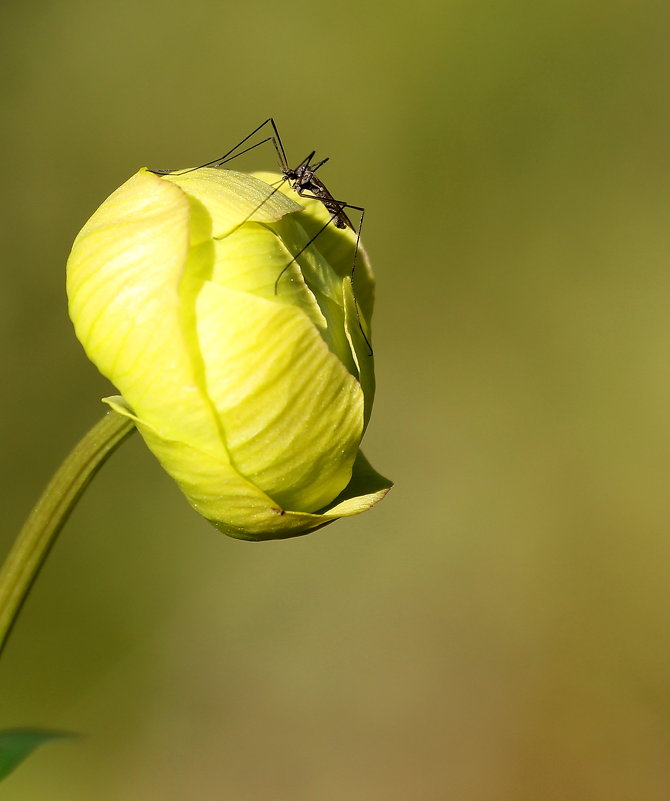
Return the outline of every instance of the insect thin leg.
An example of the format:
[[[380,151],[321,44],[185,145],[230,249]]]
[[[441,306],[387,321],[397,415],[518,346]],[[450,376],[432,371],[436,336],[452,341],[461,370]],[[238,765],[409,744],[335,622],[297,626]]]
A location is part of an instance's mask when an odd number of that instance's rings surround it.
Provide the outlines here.
[[[276,134],[276,126],[272,117],[270,117],[258,126],[246,136],[234,147],[220,157],[200,166],[213,166],[226,160],[231,156],[246,142],[269,123],[272,125],[273,129]]]
[[[330,197],[326,199],[318,195],[304,191],[299,191],[294,186],[294,189],[300,197],[316,200],[324,204],[328,202],[337,208],[337,212],[333,214],[332,220],[342,214],[352,230],[356,231],[356,240],[352,265],[351,275],[352,283],[356,265],[356,260],[359,248],[362,228],[365,212],[365,208],[361,207]],[[344,213],[344,209],[352,209],[361,212],[359,223],[356,229],[349,219]]]
[[[274,139],[273,137],[267,137],[261,141],[250,146],[241,151],[221,160],[216,161],[213,166],[221,166],[238,157]],[[211,162],[210,165],[201,165],[204,166],[210,166]]]
[[[291,259],[280,272],[275,282],[274,289],[275,296],[278,292],[278,286],[280,279],[293,262],[295,262],[298,258],[317,238],[330,224],[336,218],[337,214],[335,212],[329,219],[317,232]]]
[[[356,267],[356,261],[359,249],[361,234],[365,213],[365,209],[362,207],[355,206],[348,204],[344,204],[343,208],[347,208],[360,211],[361,214],[357,230],[354,254],[352,263],[351,276],[352,283],[353,285],[354,275]]]
[[[293,261],[318,237],[321,232],[343,212],[345,208],[360,211],[361,215],[357,229],[355,229],[350,220],[345,216],[352,230],[356,230],[356,239],[350,277],[352,284],[352,290],[357,320],[361,334],[368,348],[370,357],[374,351],[362,325],[358,304],[355,294],[355,290],[353,285],[356,262],[360,244],[361,232],[365,214],[365,208],[334,199],[330,197],[330,202],[337,207],[337,211],[333,213],[328,221],[294,258]],[[280,274],[275,284],[275,295],[276,293],[279,280],[285,271],[292,262],[289,262]],[[324,201],[322,198],[314,196],[313,199]],[[300,195],[304,197],[311,197],[306,194]]]
[[[272,126],[274,137],[269,137],[266,141],[272,138],[277,152],[282,164],[283,169],[286,165],[286,157],[274,119],[271,116],[258,126],[246,136],[234,147],[218,158],[190,169],[180,171],[166,170],[150,170],[156,174],[163,174],[175,172],[175,174],[186,174],[192,171],[206,167],[219,165],[234,158],[242,153],[236,153],[241,146],[268,124]],[[279,140],[279,148],[274,140],[275,137]],[[247,152],[252,147],[241,152]]]
[[[373,356],[373,348],[363,328],[360,316],[358,304],[356,297],[353,283],[356,266],[356,261],[359,249],[362,228],[366,209],[349,204],[345,204],[346,208],[358,210],[361,214],[357,231],[355,247],[350,276],[352,284],[352,290],[358,325],[364,340],[369,350],[369,355]]]
[[[282,177],[270,194],[265,197],[246,217],[225,234],[225,236],[229,236],[234,231],[243,225],[266,203],[280,190],[281,186],[287,179],[283,178]],[[214,236],[213,239],[218,239],[223,238]]]
[[[354,208],[360,210],[361,214],[358,227],[351,272],[352,291],[358,324],[364,340],[369,350],[369,355],[373,356],[373,348],[363,328],[359,310],[358,302],[356,298],[354,287],[354,276],[356,265],[356,260],[359,248],[361,233],[365,213],[365,209],[361,207],[349,206],[349,208]]]
[[[211,166],[221,166],[250,151],[270,141],[271,141],[275,149],[282,171],[288,168],[284,148],[275,123],[273,118],[269,118],[264,123],[252,132],[234,148],[215,161],[200,166],[202,167]],[[269,123],[272,127],[274,134],[238,152],[239,147],[260,130]]]
[[[283,144],[276,124],[273,118],[271,116],[264,124],[268,122],[271,124],[274,134],[273,143],[277,152],[281,165],[283,171],[288,169],[288,162]]]

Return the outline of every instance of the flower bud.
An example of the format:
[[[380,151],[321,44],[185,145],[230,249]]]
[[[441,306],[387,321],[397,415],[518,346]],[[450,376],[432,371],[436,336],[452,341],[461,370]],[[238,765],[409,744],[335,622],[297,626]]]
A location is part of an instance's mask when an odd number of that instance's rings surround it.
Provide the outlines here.
[[[253,540],[291,537],[325,525],[338,518],[362,512],[384,496],[392,484],[374,471],[359,449],[374,395],[373,359],[368,344],[374,279],[362,247],[357,256],[355,297],[350,276],[355,243],[355,233],[330,225],[308,245],[331,215],[318,201],[299,198],[288,185],[277,191],[260,178],[222,169],[204,168],[179,174],[157,175],[143,168],[104,202],[78,234],[68,261],[67,278],[70,316],[88,356],[123,396],[105,399],[114,410],[133,419],[145,441],[197,511],[228,535]],[[280,176],[265,176],[276,184]]]

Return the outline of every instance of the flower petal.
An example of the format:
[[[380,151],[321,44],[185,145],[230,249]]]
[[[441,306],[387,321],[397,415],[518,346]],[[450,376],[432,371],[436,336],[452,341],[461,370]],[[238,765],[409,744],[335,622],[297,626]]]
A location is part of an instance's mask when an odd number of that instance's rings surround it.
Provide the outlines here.
[[[84,227],[76,239],[68,263],[68,289],[70,312],[78,337],[99,369],[122,393],[127,403],[147,420],[161,420],[161,432],[164,437],[193,442],[194,446],[226,458],[217,420],[202,387],[203,373],[190,346],[190,320],[185,312],[182,283],[187,262],[206,270],[208,255],[207,249],[189,249],[190,203],[180,188],[144,169],[131,178],[105,201]]]
[[[241,474],[258,486],[284,508],[311,511],[322,507],[334,498],[348,482],[362,432],[364,400],[359,383],[330,351],[309,319],[299,308],[286,306],[210,283],[204,286],[198,300],[197,316],[200,347],[207,356],[206,390],[221,420],[231,462]]]

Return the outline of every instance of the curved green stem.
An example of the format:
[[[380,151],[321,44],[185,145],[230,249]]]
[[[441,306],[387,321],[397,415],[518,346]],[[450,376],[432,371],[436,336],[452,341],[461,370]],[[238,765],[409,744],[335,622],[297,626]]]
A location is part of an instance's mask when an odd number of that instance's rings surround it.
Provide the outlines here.
[[[21,530],[0,571],[0,654],[4,647],[19,612],[57,536],[88,484],[107,459],[135,429],[132,421],[111,410],[88,432],[68,455],[52,478]]]

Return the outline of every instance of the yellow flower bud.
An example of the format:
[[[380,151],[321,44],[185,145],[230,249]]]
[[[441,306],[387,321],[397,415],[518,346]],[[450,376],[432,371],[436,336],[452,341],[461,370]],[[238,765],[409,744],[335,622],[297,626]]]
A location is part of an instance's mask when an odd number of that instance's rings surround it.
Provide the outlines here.
[[[114,410],[133,419],[147,444],[198,512],[231,537],[258,540],[295,536],[371,507],[392,485],[372,469],[359,450],[374,395],[373,359],[366,341],[373,301],[373,277],[364,251],[358,253],[355,300],[350,277],[355,235],[330,225],[292,262],[330,215],[318,201],[303,200],[285,186],[276,192],[260,178],[211,167],[178,174],[158,175],[142,168],[99,207],[77,236],[68,262],[67,281],[70,315],[88,356],[123,395],[105,400]]]

